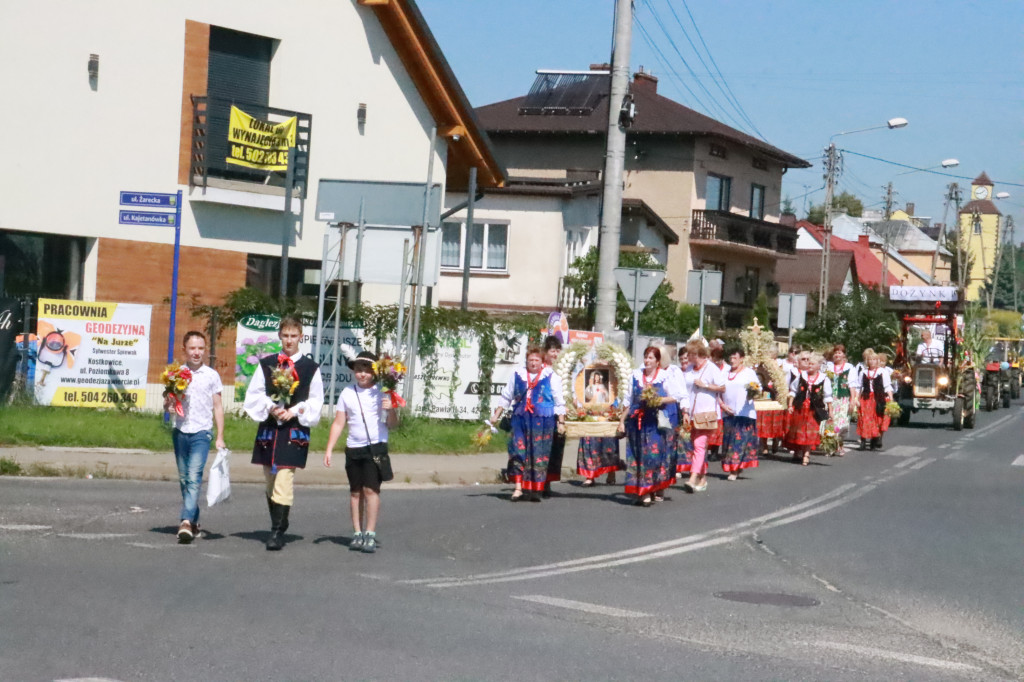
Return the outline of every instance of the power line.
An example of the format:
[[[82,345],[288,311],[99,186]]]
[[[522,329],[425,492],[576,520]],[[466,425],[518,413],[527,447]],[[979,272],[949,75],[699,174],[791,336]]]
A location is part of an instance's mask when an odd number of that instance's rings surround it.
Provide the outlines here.
[[[724,109],[707,87],[703,83],[684,56],[676,42],[672,37],[657,11],[652,4],[646,3],[651,16],[664,34],[670,45],[690,74],[693,79],[700,88],[707,96],[717,111],[717,115],[723,118],[727,118],[738,128],[743,128],[744,124],[739,121],[730,113]],[[704,106],[705,110],[711,111],[711,108]]]
[[[703,103],[689,87],[670,63],[662,51],[653,41],[651,36],[638,17],[635,17],[635,25],[639,30],[643,39],[655,52],[656,56],[663,65],[675,78],[678,85],[682,86],[699,105],[703,110],[708,111],[707,107]]]
[[[926,168],[918,167],[873,156],[844,149],[840,152],[846,153],[895,166],[922,172],[925,172],[955,179],[974,180],[968,176],[962,176]],[[1003,185],[1019,187],[1024,187],[1023,183],[1017,183],[992,180],[993,185]]]
[[[692,14],[686,0],[682,0],[683,6],[687,13],[700,41],[726,90],[734,105],[744,119],[761,139],[767,142],[766,138],[754,124],[736,97],[717,64],[703,37],[699,27]],[[671,4],[669,6],[671,10]]]

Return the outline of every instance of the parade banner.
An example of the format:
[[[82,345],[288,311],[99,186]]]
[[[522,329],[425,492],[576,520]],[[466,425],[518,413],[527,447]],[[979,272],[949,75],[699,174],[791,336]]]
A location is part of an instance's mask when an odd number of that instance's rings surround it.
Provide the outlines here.
[[[39,299],[37,331],[38,342],[34,388],[36,401],[44,405],[86,407],[145,406],[151,322],[151,305]]]
[[[476,335],[468,333],[463,336],[445,340],[438,340],[435,353],[429,357],[418,358],[413,400],[408,401],[416,415],[427,417],[476,420],[480,418],[480,342]],[[496,350],[490,388],[492,409],[496,404],[496,400],[516,369],[525,363],[528,340],[526,334],[514,334],[496,337]]]
[[[236,330],[236,360],[234,394],[236,402],[243,402],[248,385],[258,366],[259,360],[267,356],[281,352],[281,344],[278,335],[280,317],[272,314],[256,314],[245,316],[239,320]],[[334,346],[334,325],[327,325],[320,346],[320,358],[315,358],[320,365],[325,395],[325,405],[332,397],[330,393],[332,382],[331,359]],[[339,328],[341,342],[348,352],[354,355],[362,350],[363,332],[361,324],[343,320]],[[303,333],[299,347],[301,353],[312,356],[315,349],[316,339],[316,320],[303,320]],[[335,391],[338,395],[344,387],[353,383],[354,377],[348,368],[343,354],[339,354],[334,380]]]
[[[295,146],[296,138],[297,117],[292,117],[281,123],[272,123],[255,118],[231,105],[228,136],[229,148],[229,155],[226,159],[227,163],[265,171],[287,171],[289,149]]]

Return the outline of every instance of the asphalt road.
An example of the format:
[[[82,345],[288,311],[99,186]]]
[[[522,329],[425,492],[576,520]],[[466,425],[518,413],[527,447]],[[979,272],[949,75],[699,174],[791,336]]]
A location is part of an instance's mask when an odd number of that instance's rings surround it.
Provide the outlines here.
[[[539,504],[507,502],[509,488],[494,486],[384,493],[380,550],[375,556],[348,552],[347,491],[320,487],[299,489],[287,548],[278,554],[263,550],[268,517],[259,486],[236,486],[231,503],[202,513],[211,537],[180,547],[174,537],[180,498],[175,484],[110,480],[0,479],[0,680],[218,680],[492,679],[851,680],[1024,679],[1024,619],[1019,588],[1024,556],[1020,535],[1024,441],[1020,405],[979,416],[976,430],[956,433],[927,416],[889,434],[884,453],[852,452],[843,458],[815,457],[807,468],[771,459],[736,483],[713,479],[706,494],[690,495],[673,488],[667,501],[648,510],[628,505],[620,487],[556,484],[556,497]]]

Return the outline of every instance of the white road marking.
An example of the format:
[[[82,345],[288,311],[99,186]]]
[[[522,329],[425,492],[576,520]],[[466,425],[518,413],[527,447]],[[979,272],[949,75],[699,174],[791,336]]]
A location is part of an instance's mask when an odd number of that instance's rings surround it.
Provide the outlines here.
[[[975,437],[986,434],[997,429],[1007,422],[1013,419],[1018,415],[1014,412],[1001,418],[990,424],[989,424],[982,428],[975,431],[972,435]],[[963,440],[967,440],[965,437]]]
[[[162,544],[157,544],[138,542],[127,542],[126,545],[140,548],[162,550],[172,548],[178,545]]]
[[[926,466],[936,461],[934,458],[929,458],[921,461],[911,466],[910,469],[917,470],[921,469]]]
[[[128,537],[132,537],[136,535],[135,533],[57,533],[58,537],[61,537],[75,539],[85,539],[89,540],[100,539],[114,539]]]
[[[121,682],[112,678],[107,678],[89,677],[87,678],[66,678],[55,680],[53,682]]]
[[[977,671],[981,668],[969,664],[922,656],[891,651],[841,642],[826,641],[807,642],[808,645],[852,653],[875,658],[879,658],[954,671]]]
[[[523,596],[513,596],[514,599],[537,603],[612,617],[625,618],[638,618],[650,616],[642,612],[621,609],[595,604],[539,595],[525,595]]]
[[[880,452],[877,454],[899,457],[908,457],[919,454],[927,449],[926,447],[917,446],[901,445]]]
[[[1013,461],[1012,466],[1024,466],[1024,454],[1020,455]]]
[[[25,532],[38,531],[51,530],[52,526],[43,525],[21,524],[8,524],[6,525],[0,525],[0,530]]]
[[[918,457],[911,457],[895,465],[895,468],[902,468],[908,466],[913,463],[919,459]]]
[[[678,546],[701,542],[716,535],[759,524],[781,516],[802,510],[838,496],[857,486],[853,484],[846,484],[822,496],[725,528],[617,552],[548,564],[526,567],[491,573],[473,575],[462,578],[442,577],[401,581],[406,584],[422,584],[453,581],[499,578],[540,571],[575,567],[580,565],[622,558]]]
[[[942,459],[948,460],[967,461],[972,461],[972,455],[957,450],[953,451]]]

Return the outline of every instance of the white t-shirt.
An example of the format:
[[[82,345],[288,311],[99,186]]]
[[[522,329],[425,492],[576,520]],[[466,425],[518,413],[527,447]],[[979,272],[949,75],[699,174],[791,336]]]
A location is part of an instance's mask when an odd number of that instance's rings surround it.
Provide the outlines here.
[[[710,385],[724,386],[726,382],[726,374],[708,359],[701,370],[692,367],[685,373],[686,385],[690,398],[689,410],[691,415],[701,412],[715,411],[721,418],[721,411],[718,401],[718,393],[702,388],[697,388],[693,385],[699,379],[703,384]]]
[[[923,342],[918,344],[916,351],[916,355],[924,360],[929,361],[937,362],[942,360],[944,356],[944,345],[941,340],[934,338],[927,344]]]
[[[217,371],[207,365],[203,365],[192,371],[192,379],[182,399],[185,416],[181,417],[175,414],[175,428],[184,433],[192,434],[213,429],[213,395],[222,393],[222,383]]]
[[[731,411],[733,416],[752,418],[756,418],[756,413],[753,401],[747,398],[747,386],[751,383],[755,383],[760,387],[760,382],[754,370],[750,368],[745,367],[733,376],[731,369],[726,375],[725,389],[722,399]]]
[[[339,397],[336,409],[345,411],[348,430],[346,443],[347,447],[364,447],[372,443],[387,442],[388,438],[387,424],[381,422],[381,405],[383,394],[378,384],[365,389],[353,385],[343,389]]]

